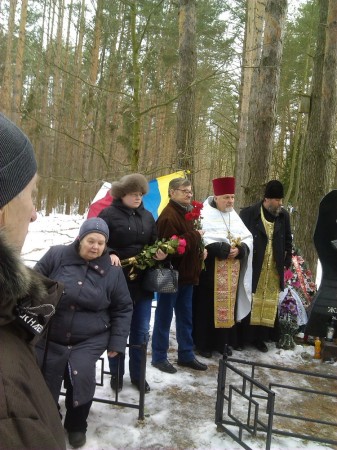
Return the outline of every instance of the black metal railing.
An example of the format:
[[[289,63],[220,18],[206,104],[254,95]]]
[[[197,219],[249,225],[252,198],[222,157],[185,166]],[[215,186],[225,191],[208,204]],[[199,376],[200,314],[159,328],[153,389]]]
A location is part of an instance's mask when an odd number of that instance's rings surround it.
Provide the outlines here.
[[[136,409],[138,409],[138,420],[144,420],[145,416],[144,414],[145,404],[145,386],[146,366],[147,344],[145,343],[141,345],[127,345],[127,347],[140,348],[141,354],[140,383],[139,395],[139,399],[138,403],[132,403],[124,402],[119,400],[119,393],[116,389],[114,400],[110,400],[106,398],[96,397],[93,398],[93,402],[96,402],[110,405],[121,406]],[[111,376],[110,371],[106,371],[104,366],[106,362],[102,356],[99,360],[101,364],[101,368],[100,373],[96,377],[100,380],[95,384],[98,386],[104,386],[104,379],[106,375]],[[117,373],[119,374],[119,362],[118,365],[118,369]],[[61,395],[66,395],[62,390]],[[96,368],[97,371],[97,365]]]
[[[333,445],[337,445],[337,423],[335,419],[335,410],[337,395],[337,389],[336,384],[337,376],[266,364],[230,358],[219,360],[217,396],[215,412],[215,421],[218,430],[225,433],[247,450],[252,448],[247,444],[246,436],[256,436],[260,432],[259,437],[264,436],[266,450],[271,448],[273,434],[296,438]],[[318,417],[309,417],[298,412],[295,404],[295,411],[288,411],[286,406],[282,405],[282,412],[276,409],[278,399],[287,397],[287,391],[296,392],[300,394],[305,394],[307,402],[309,394],[325,401],[325,405],[330,401],[331,420],[323,418],[321,408],[311,409],[311,416],[314,412]],[[331,389],[327,390],[321,389],[312,389],[298,385],[281,383],[269,381],[266,385],[256,379],[257,375],[257,369],[267,369],[263,374],[264,379],[270,377],[270,371],[274,371],[300,375],[303,380],[313,379],[320,388],[323,380],[331,381]],[[308,434],[289,431],[291,421],[297,421],[301,423],[316,424],[315,432]],[[280,417],[287,420],[287,429],[278,428],[274,426],[274,417]],[[250,367],[250,373],[248,374],[238,368],[238,364]],[[329,439],[320,434],[317,430],[324,430]],[[288,377],[289,381],[294,381],[292,377]],[[334,431],[336,438],[332,438]],[[305,381],[300,384],[305,385]]]

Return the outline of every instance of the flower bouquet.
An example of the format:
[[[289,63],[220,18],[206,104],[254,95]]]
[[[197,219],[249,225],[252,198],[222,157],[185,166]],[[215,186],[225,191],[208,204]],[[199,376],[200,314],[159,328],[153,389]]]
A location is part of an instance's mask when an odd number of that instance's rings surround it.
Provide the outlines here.
[[[316,284],[315,283],[311,272],[303,258],[297,249],[293,249],[292,253],[292,257],[291,270],[285,271],[288,272],[288,281],[285,277],[286,282],[295,288],[300,297],[305,308],[308,309],[317,290]],[[285,275],[286,278],[286,272]]]
[[[280,338],[277,347],[284,349],[292,349],[295,347],[294,336],[298,329],[298,312],[296,300],[293,298],[290,289],[287,294],[280,304],[279,311],[279,316]]]
[[[194,229],[197,230],[201,230],[202,228],[201,220],[202,216],[201,217],[201,212],[203,208],[203,203],[195,201],[192,201],[191,204],[193,209],[185,214],[185,219],[189,221],[193,221],[194,223]]]
[[[189,221],[193,221],[194,229],[195,230],[200,230],[202,229],[202,225],[201,220],[202,219],[201,212],[203,208],[203,203],[196,201],[191,201],[192,208],[193,209],[185,214],[185,219]],[[202,263],[202,269],[205,269],[204,256],[204,251],[205,247],[203,239],[201,237],[200,246],[200,256]]]
[[[154,244],[144,246],[143,250],[137,255],[132,257],[121,260],[121,266],[124,268],[130,266],[132,266],[130,271],[128,275],[131,280],[135,279],[137,277],[137,273],[135,273],[135,268],[142,270],[144,270],[149,267],[153,267],[158,262],[154,258],[158,250],[162,250],[165,254],[176,254],[174,253],[182,254],[185,252],[186,244],[186,240],[175,235],[170,237],[172,238],[166,239],[156,240]]]

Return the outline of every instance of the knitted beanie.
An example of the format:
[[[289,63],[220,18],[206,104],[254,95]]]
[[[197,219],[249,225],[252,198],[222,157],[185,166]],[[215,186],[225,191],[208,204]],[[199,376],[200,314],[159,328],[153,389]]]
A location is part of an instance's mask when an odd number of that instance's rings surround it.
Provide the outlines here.
[[[37,166],[32,145],[26,135],[12,122],[0,113],[0,208],[7,204],[23,190],[31,180],[37,171]]]
[[[107,242],[109,238],[109,230],[108,226],[104,220],[100,218],[95,217],[93,218],[87,219],[81,226],[79,231],[78,240],[81,241],[87,234],[94,233],[99,233],[103,235],[105,238]]]

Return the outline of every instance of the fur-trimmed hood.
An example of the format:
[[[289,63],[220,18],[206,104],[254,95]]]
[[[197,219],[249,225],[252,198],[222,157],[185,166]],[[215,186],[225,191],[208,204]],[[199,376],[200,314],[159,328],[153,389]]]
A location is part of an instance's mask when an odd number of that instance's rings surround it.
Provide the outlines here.
[[[119,199],[125,196],[126,194],[134,192],[142,192],[142,194],[146,194],[149,189],[148,183],[146,179],[143,175],[138,173],[123,176],[120,180],[112,183],[110,192],[113,197]]]
[[[35,307],[42,305],[51,303],[50,290],[55,291],[55,284],[57,288],[57,283],[51,281],[25,266],[18,253],[7,241],[4,230],[0,230],[0,326],[5,325],[13,321],[16,317],[16,307],[19,300],[29,300],[30,306]],[[56,299],[52,299],[54,306]]]

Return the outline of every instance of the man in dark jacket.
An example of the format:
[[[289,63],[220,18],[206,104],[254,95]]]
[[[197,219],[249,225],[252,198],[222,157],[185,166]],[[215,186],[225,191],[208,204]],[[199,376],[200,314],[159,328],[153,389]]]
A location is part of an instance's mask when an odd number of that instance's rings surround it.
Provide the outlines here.
[[[292,238],[289,215],[282,207],[283,191],[283,185],[277,180],[270,180],[265,187],[264,200],[241,210],[240,217],[253,236],[253,266],[252,289],[253,294],[252,311],[250,315],[250,325],[247,338],[255,344],[256,348],[262,352],[267,352],[268,348],[264,341],[277,336],[269,331],[274,330],[277,313],[279,294],[284,288],[284,267],[289,268],[291,263]]]
[[[56,406],[46,385],[36,360],[34,344],[45,330],[48,321],[53,315],[59,299],[62,294],[63,286],[34,273],[32,269],[25,267],[19,256],[27,233],[29,223],[36,219],[36,213],[32,198],[36,186],[37,168],[32,145],[25,134],[0,113],[0,449],[23,450],[21,449],[61,450],[66,448],[64,432]]]
[[[176,333],[178,344],[178,365],[197,370],[207,370],[207,366],[196,360],[193,351],[192,326],[192,303],[193,285],[198,284],[204,254],[201,250],[202,231],[194,229],[193,221],[187,220],[185,216],[191,209],[191,199],[193,194],[190,181],[184,178],[177,178],[170,181],[169,188],[169,194],[170,200],[168,204],[163,210],[158,219],[157,224],[159,238],[169,238],[175,235],[185,239],[187,244],[185,253],[181,255],[173,255],[172,264],[179,273],[179,287],[177,293],[160,293],[158,297],[152,340],[152,365],[162,371],[168,373],[176,373],[176,368],[167,360],[167,353],[169,346],[169,334],[174,310],[176,319]]]

